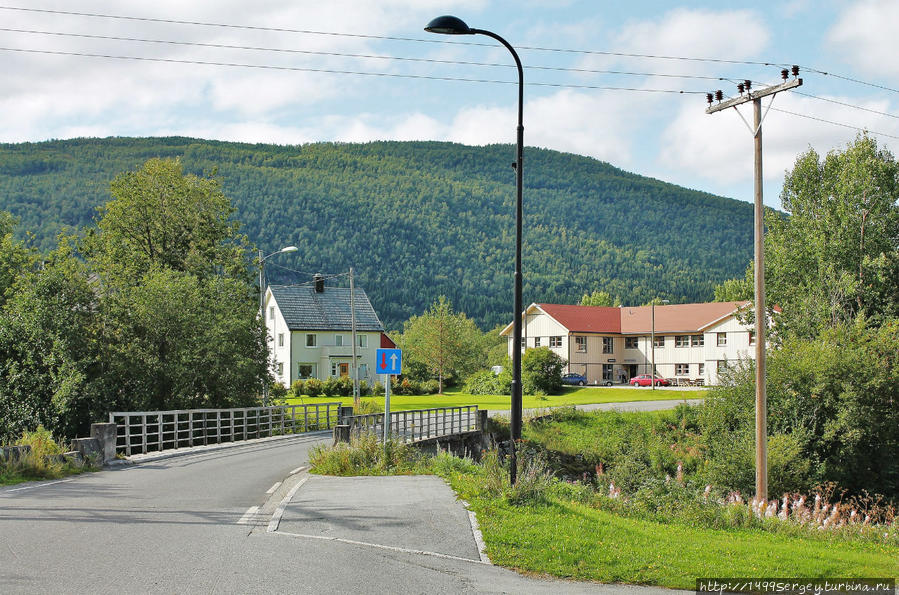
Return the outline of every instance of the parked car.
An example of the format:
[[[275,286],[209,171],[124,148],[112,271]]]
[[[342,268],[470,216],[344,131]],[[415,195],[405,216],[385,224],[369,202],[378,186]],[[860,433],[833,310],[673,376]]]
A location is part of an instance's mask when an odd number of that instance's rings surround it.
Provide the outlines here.
[[[653,375],[643,374],[631,378],[630,383],[633,386],[651,386],[653,383],[657,386],[670,386],[670,382],[666,379],[657,375],[653,379]]]
[[[587,384],[587,379],[585,375],[574,373],[570,373],[562,375],[562,383],[571,385],[584,386]]]

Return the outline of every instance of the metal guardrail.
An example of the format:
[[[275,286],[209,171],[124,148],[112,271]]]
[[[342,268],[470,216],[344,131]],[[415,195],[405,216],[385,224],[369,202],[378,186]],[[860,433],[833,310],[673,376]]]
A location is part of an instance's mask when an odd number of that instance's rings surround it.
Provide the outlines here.
[[[145,412],[110,412],[108,422],[117,424],[116,451],[128,455],[160,451],[169,449],[237,441],[287,434],[330,429],[337,423],[340,402],[250,408],[180,410]]]
[[[389,432],[391,437],[409,443],[417,442],[483,430],[477,406],[461,406],[390,412]],[[341,418],[340,423],[349,426],[349,435],[358,437],[364,432],[371,432],[383,437],[384,425],[384,413],[371,414],[347,416]]]

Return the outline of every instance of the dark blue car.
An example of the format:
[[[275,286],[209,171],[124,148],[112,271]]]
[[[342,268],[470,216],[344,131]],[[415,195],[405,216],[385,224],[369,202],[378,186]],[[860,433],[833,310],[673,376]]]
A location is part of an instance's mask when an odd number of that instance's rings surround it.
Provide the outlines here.
[[[587,380],[586,376],[580,374],[574,373],[570,373],[562,375],[562,382],[565,384],[581,386],[585,386],[587,384]]]

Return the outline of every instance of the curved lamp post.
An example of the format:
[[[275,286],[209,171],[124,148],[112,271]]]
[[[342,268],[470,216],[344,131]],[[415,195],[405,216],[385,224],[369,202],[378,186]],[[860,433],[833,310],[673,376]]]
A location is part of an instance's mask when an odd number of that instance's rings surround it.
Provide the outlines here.
[[[299,249],[295,246],[287,246],[277,251],[272,253],[264,257],[261,248],[258,252],[259,262],[259,284],[260,300],[259,298],[261,319],[266,340],[266,349],[268,353],[267,337],[267,327],[264,306],[265,283],[264,266],[265,261],[272,257],[283,253],[294,252]],[[268,384],[266,381],[263,386],[263,406],[268,406]],[[269,358],[267,352],[266,360],[268,365]]]
[[[518,103],[517,158],[513,166],[516,170],[516,231],[513,316],[513,376],[511,388],[511,462],[510,477],[512,484],[516,482],[517,468],[516,441],[521,439],[522,421],[522,397],[521,368],[522,348],[521,344],[522,332],[522,221],[523,217],[522,206],[523,112],[523,97],[524,81],[522,64],[513,47],[504,39],[493,32],[469,27],[466,23],[457,17],[447,15],[434,18],[424,29],[432,33],[455,35],[469,35],[480,34],[493,38],[509,50],[513,57],[517,67],[519,79]]]

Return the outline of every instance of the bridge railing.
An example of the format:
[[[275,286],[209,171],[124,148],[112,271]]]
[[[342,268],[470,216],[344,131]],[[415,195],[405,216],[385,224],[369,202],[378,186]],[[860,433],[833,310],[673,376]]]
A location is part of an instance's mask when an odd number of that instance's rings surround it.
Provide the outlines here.
[[[406,442],[417,442],[483,430],[483,422],[477,406],[460,406],[390,412],[389,433],[392,438]],[[384,413],[346,416],[341,418],[340,423],[348,427],[350,437],[354,436],[358,438],[363,433],[375,433],[378,437],[383,436],[384,428]]]
[[[108,421],[117,425],[116,451],[125,455],[140,454],[170,449],[238,441],[288,434],[330,429],[337,423],[340,402],[320,403],[248,408],[123,412],[110,412]]]

